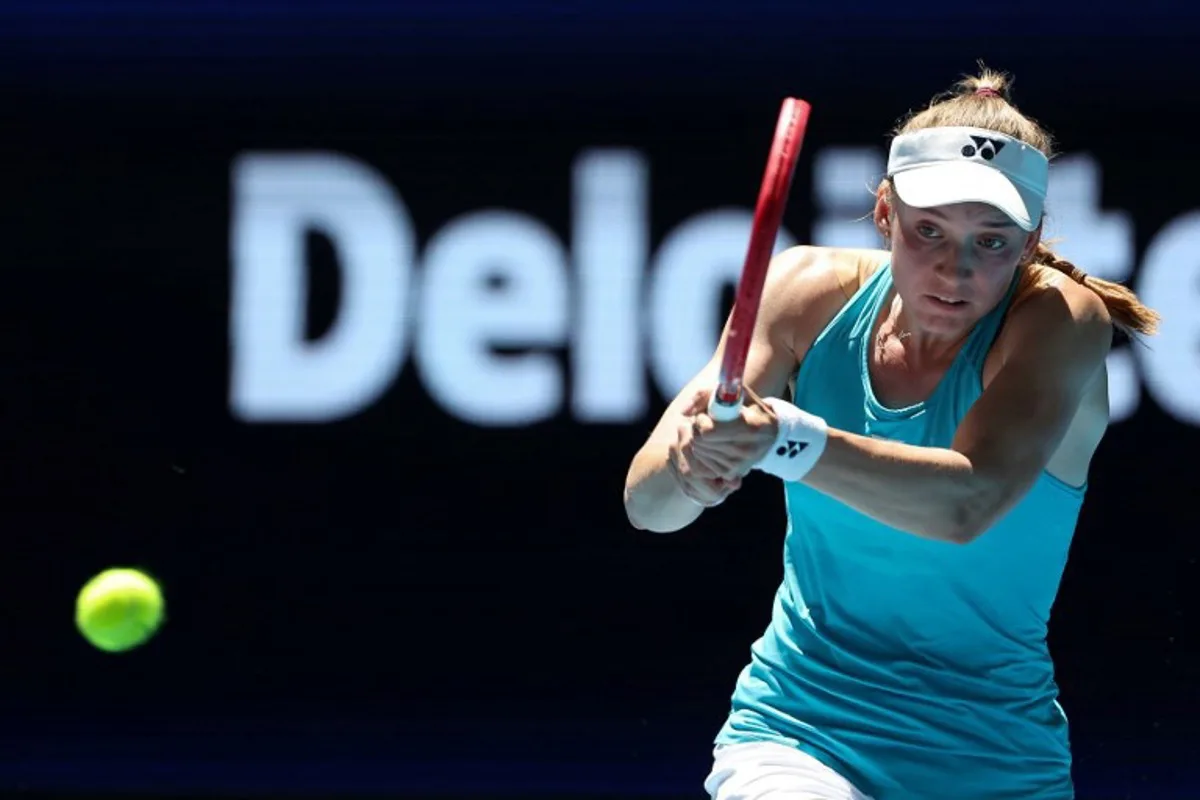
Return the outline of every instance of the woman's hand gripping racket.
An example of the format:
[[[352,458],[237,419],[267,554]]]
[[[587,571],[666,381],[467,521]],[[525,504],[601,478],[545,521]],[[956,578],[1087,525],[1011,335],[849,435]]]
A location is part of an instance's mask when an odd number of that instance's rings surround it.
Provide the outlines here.
[[[715,421],[726,422],[739,418],[743,397],[743,376],[766,278],[810,113],[810,104],[795,98],[788,98],[783,102],[758,199],[745,260],[732,311],[717,386],[711,396],[707,414]]]

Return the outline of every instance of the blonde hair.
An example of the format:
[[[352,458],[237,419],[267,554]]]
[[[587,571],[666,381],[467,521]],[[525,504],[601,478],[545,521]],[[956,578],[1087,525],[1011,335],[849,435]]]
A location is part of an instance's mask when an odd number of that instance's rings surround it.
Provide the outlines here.
[[[1052,136],[1034,120],[1022,114],[1010,100],[1011,79],[1006,74],[989,69],[980,64],[980,73],[975,76],[966,76],[951,89],[935,97],[925,109],[910,115],[892,132],[896,135],[936,127],[960,126],[982,128],[1006,134],[1040,150],[1049,158],[1055,156]],[[1058,270],[1092,291],[1102,299],[1115,326],[1126,334],[1155,334],[1160,316],[1141,302],[1133,291],[1123,285],[1091,276],[1070,262],[1057,255],[1045,241],[1039,241],[1030,263]],[[877,191],[890,195],[892,191],[890,180],[885,179]]]

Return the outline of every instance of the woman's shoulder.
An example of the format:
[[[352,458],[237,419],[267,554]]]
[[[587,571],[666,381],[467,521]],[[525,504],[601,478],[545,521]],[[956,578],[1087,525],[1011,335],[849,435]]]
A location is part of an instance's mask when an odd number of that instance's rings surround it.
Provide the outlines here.
[[[772,264],[767,286],[783,291],[775,294],[801,295],[806,299],[812,299],[814,295],[837,294],[845,300],[850,298],[888,261],[890,254],[883,250],[840,248],[804,245],[790,248],[777,255]]]
[[[1086,344],[1111,342],[1112,321],[1104,302],[1096,293],[1070,276],[1051,267],[1034,264],[1024,270],[1001,329],[990,351],[985,376],[994,375],[997,369],[1015,355],[1029,348],[1046,352],[1056,347],[1069,356],[1074,354],[1085,360],[1089,360],[1094,349]]]
[[[862,286],[888,260],[889,254],[885,251],[807,246],[799,246],[783,251],[772,262],[763,296],[760,320],[770,329],[776,331],[776,339],[787,343],[797,360],[802,360],[812,342]]]
[[[1035,263],[1027,267],[1022,274],[1009,311],[1006,325],[1029,326],[1072,326],[1100,321],[1111,322],[1104,302],[1095,292],[1062,271],[1043,265]]]

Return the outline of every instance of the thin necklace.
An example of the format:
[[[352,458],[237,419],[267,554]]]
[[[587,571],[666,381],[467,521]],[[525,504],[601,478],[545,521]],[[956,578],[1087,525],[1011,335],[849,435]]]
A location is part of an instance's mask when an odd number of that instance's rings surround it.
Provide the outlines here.
[[[876,338],[877,346],[881,347],[881,348],[885,346],[888,333],[881,329],[877,334]],[[903,341],[912,335],[912,331],[903,331],[905,332],[892,333],[898,341]]]
[[[885,347],[887,335],[883,329],[883,324],[877,336],[877,346],[881,348]],[[897,333],[892,333],[900,343],[912,335],[910,330]],[[899,299],[898,295],[892,299],[891,305],[894,310]],[[889,314],[889,317],[893,315]],[[898,313],[897,318],[898,321]]]

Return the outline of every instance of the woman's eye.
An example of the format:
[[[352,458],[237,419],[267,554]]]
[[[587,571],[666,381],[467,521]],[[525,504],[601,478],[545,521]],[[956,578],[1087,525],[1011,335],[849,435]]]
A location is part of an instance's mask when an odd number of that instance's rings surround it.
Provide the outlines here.
[[[922,236],[926,238],[937,238],[939,235],[937,230],[933,226],[926,224],[919,224],[917,227],[917,232]]]
[[[1006,241],[1004,239],[997,237],[986,237],[980,240],[980,245],[986,249],[989,250],[995,251],[1003,249],[1006,245]]]

